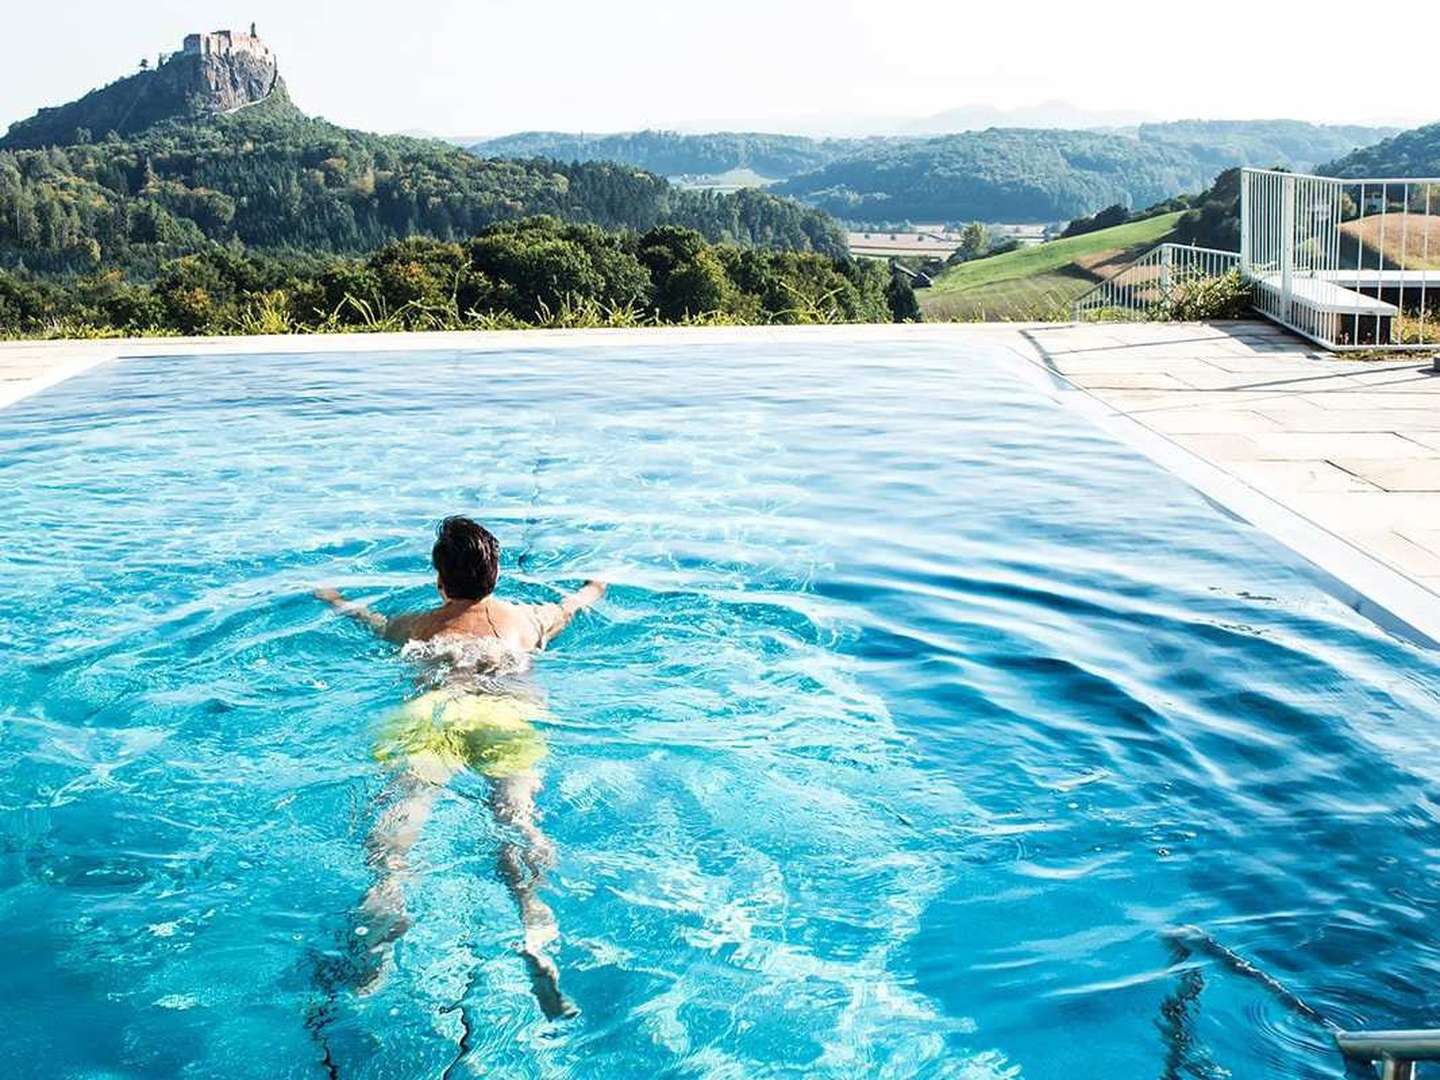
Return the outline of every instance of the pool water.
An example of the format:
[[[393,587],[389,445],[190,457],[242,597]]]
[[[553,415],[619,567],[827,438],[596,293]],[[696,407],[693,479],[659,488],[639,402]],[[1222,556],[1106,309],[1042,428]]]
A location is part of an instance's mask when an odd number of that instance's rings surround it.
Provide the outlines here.
[[[1386,634],[1322,591],[1302,562],[1037,389],[1016,357],[969,344],[792,338],[686,347],[531,346],[515,351],[125,359],[0,412],[0,1028],[0,1071],[13,1076],[1065,1077],[1339,1077],[1328,1026],[1419,1026],[1439,1019],[1440,666],[1434,654]],[[376,992],[358,996],[336,980],[370,876],[363,847],[387,778],[371,752],[377,725],[414,691],[414,667],[310,595],[327,583],[394,613],[434,602],[428,552],[435,520],[456,511],[490,522],[506,547],[502,595],[536,601],[598,574],[614,587],[535,664],[551,750],[538,803],[557,856],[543,889],[563,935],[555,955],[579,1019],[546,1021],[516,951],[521,925],[495,870],[499,828],[478,775],[455,780],[419,839],[407,892],[413,924]]]

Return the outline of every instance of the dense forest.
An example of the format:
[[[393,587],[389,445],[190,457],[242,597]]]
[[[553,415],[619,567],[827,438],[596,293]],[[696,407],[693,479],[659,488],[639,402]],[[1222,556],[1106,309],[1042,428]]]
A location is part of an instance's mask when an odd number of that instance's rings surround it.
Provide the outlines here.
[[[1429,178],[1440,177],[1440,122],[1400,133],[1377,144],[1353,152],[1332,162],[1321,170],[1324,174],[1342,177],[1410,177]]]
[[[200,334],[506,328],[529,326],[632,326],[683,323],[792,323],[892,321],[919,318],[910,286],[879,263],[816,254],[711,244],[697,231],[666,224],[639,234],[539,217],[490,225],[465,243],[415,237],[386,244],[363,258],[316,256],[300,260],[216,245],[162,263],[153,281],[132,281],[120,270],[57,279],[0,270],[0,335]]]
[[[754,190],[728,195],[677,189],[665,179],[624,164],[485,160],[438,142],[364,134],[303,116],[282,93],[235,114],[160,123],[129,139],[113,135],[46,149],[0,150],[0,265],[54,273],[122,267],[142,276],[152,274],[164,260],[215,243],[312,253],[358,253],[416,234],[447,240],[465,239],[496,222],[543,214],[615,229],[647,230],[666,223],[695,229],[712,242],[844,255],[844,237],[834,222],[810,208]]]
[[[876,148],[779,185],[774,190],[801,198],[839,217],[865,221],[949,221],[959,215],[984,221],[1051,221],[1072,218],[1111,204],[1144,205],[1201,185],[1192,156],[1180,148],[1161,143],[1142,143],[1126,136],[1093,132],[1011,130],[993,130]]]
[[[693,135],[650,130],[608,135],[583,135],[554,132],[525,132],[480,142],[470,147],[471,152],[484,157],[519,158],[540,157],[563,161],[610,161],[633,165],[665,176],[714,175],[745,167],[768,179],[784,179],[816,169],[883,141],[876,139],[818,139],[794,135],[725,132]]]

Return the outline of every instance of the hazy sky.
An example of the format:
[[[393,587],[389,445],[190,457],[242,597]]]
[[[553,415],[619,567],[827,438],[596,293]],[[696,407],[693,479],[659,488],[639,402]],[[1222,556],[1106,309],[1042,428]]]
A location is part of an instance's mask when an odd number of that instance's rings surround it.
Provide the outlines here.
[[[47,4],[10,0],[0,41],[0,127],[135,69],[140,57],[178,48],[187,30],[247,27],[252,20],[277,53],[294,98],[306,111],[371,131],[422,129],[439,134],[496,134],[531,128],[602,131],[658,126],[691,128],[742,120],[776,129],[795,128],[799,118],[924,115],[974,103],[1009,108],[1059,100],[1094,110],[1120,110],[1163,118],[1288,116],[1320,122],[1422,122],[1440,118],[1440,85],[1424,48],[1412,53],[1397,44],[1440,40],[1440,4],[1409,3],[1400,27],[1356,4],[1289,0],[1199,3],[972,0],[489,0],[249,0],[245,3],[198,0],[65,0]]]

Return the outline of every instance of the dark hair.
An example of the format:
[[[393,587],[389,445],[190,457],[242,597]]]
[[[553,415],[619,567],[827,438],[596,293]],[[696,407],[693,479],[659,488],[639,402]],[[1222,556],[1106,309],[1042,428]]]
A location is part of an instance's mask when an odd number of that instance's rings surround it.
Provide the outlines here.
[[[449,516],[437,527],[437,538],[432,551],[432,561],[446,596],[450,598],[480,600],[494,592],[499,572],[500,544],[493,534],[473,520],[463,516]]]

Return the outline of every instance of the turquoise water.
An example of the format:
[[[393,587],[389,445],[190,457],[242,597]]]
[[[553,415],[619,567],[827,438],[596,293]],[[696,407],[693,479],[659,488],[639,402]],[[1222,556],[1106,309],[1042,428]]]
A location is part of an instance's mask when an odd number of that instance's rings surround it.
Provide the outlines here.
[[[1440,665],[1433,654],[1384,634],[1320,590],[1298,560],[1016,377],[1013,358],[936,344],[767,344],[683,347],[526,348],[523,352],[127,360],[93,371],[0,413],[0,1023],[6,1076],[450,1076],[1339,1077],[1326,1025],[1414,1026],[1437,1020],[1440,808]],[[413,691],[415,671],[390,648],[310,597],[315,584],[335,584],[391,613],[432,602],[429,530],[451,511],[489,521],[506,547],[504,596],[542,600],[594,573],[615,584],[534,668],[551,713],[541,812],[558,857],[543,894],[559,918],[562,985],[584,1012],[568,1024],[543,1019],[516,951],[521,926],[493,867],[499,839],[480,777],[456,780],[421,836],[395,968],[375,993],[360,997],[335,980],[370,875],[362,848],[386,780],[371,751],[376,724]]]

